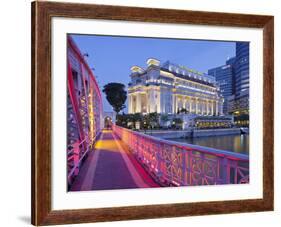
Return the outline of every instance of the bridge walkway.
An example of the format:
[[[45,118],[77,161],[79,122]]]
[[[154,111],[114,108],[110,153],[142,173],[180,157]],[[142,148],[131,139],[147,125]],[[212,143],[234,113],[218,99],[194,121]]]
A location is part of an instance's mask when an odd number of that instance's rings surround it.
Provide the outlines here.
[[[118,189],[143,188],[160,187],[149,175],[137,161],[129,151],[128,147],[114,134],[112,130],[103,130],[101,136],[95,144],[95,149],[89,153],[71,187],[69,191],[84,191],[95,190]]]

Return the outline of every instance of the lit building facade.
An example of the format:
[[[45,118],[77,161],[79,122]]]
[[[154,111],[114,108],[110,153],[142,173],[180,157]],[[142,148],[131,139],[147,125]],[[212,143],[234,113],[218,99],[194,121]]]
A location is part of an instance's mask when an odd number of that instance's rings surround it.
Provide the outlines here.
[[[230,112],[231,113],[237,116],[242,115],[248,115],[249,113],[249,91],[248,89],[238,93],[240,94],[236,96],[234,95],[229,97],[227,102],[228,104],[228,108]]]
[[[235,73],[235,95],[238,96],[239,94],[240,93],[246,91],[244,90],[249,90],[249,42],[236,42],[236,54]]]
[[[249,114],[249,43],[247,42],[236,42],[236,58],[234,68],[235,76],[234,85],[234,91],[233,96],[232,96],[227,99],[228,107],[228,112],[237,115]]]
[[[203,117],[199,116],[193,119],[196,128],[199,129],[207,129],[224,128],[231,128],[233,125],[233,118],[234,117],[230,116],[210,117]]]
[[[223,114],[223,99],[219,91],[219,87],[214,77],[172,63],[168,61],[162,64],[156,59],[147,59],[147,68],[143,69],[137,66],[131,67],[131,81],[128,88],[128,114],[140,113],[145,114],[155,112],[161,114],[177,114],[184,110],[186,113],[209,116],[217,116]]]

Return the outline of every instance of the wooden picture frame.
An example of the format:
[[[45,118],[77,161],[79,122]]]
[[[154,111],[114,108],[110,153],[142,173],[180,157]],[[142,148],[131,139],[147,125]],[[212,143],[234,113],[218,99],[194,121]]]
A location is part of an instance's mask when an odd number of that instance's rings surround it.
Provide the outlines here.
[[[205,12],[180,10],[158,9],[86,4],[47,2],[36,1],[32,3],[32,224],[37,225],[71,224],[78,223],[125,220],[171,217],[244,212],[273,211],[274,201],[274,177],[273,173],[274,165],[273,155],[274,129],[273,125],[274,115],[274,81],[274,16],[269,16],[223,13]],[[52,125],[51,110],[51,32],[51,17],[81,18],[113,20],[151,22],[178,24],[229,26],[263,29],[263,89],[264,93],[263,98],[264,102],[263,109],[263,198],[242,200],[206,202],[183,203],[156,205],[135,206],[69,210],[51,210],[52,197],[51,188],[51,129]]]

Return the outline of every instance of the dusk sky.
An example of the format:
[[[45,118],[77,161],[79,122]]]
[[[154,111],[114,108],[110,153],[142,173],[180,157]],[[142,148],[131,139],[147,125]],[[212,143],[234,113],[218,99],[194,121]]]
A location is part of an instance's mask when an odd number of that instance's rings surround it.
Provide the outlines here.
[[[168,60],[173,63],[179,64],[198,71],[206,73],[208,69],[223,65],[227,59],[227,58],[235,56],[235,42],[208,41],[196,40],[163,39],[151,38],[120,37],[112,36],[78,35],[71,35],[82,53],[88,53],[89,57],[87,59],[89,66],[95,69],[94,73],[100,86],[101,90],[106,83],[113,82],[117,82],[125,84],[127,86],[130,81],[130,69],[133,65],[137,65],[143,68],[146,68],[146,60],[149,58],[155,58],[161,61],[162,63]],[[103,93],[103,103],[104,111],[112,111],[112,108],[106,100]],[[123,111],[127,114],[127,108]]]

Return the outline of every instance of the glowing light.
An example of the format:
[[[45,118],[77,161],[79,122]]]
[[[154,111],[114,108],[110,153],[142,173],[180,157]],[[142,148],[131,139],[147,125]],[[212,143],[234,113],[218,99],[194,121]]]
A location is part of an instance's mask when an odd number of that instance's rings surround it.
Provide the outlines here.
[[[152,65],[159,66],[160,65],[160,61],[156,59],[150,58],[149,58],[146,63],[147,63],[148,66]]]

